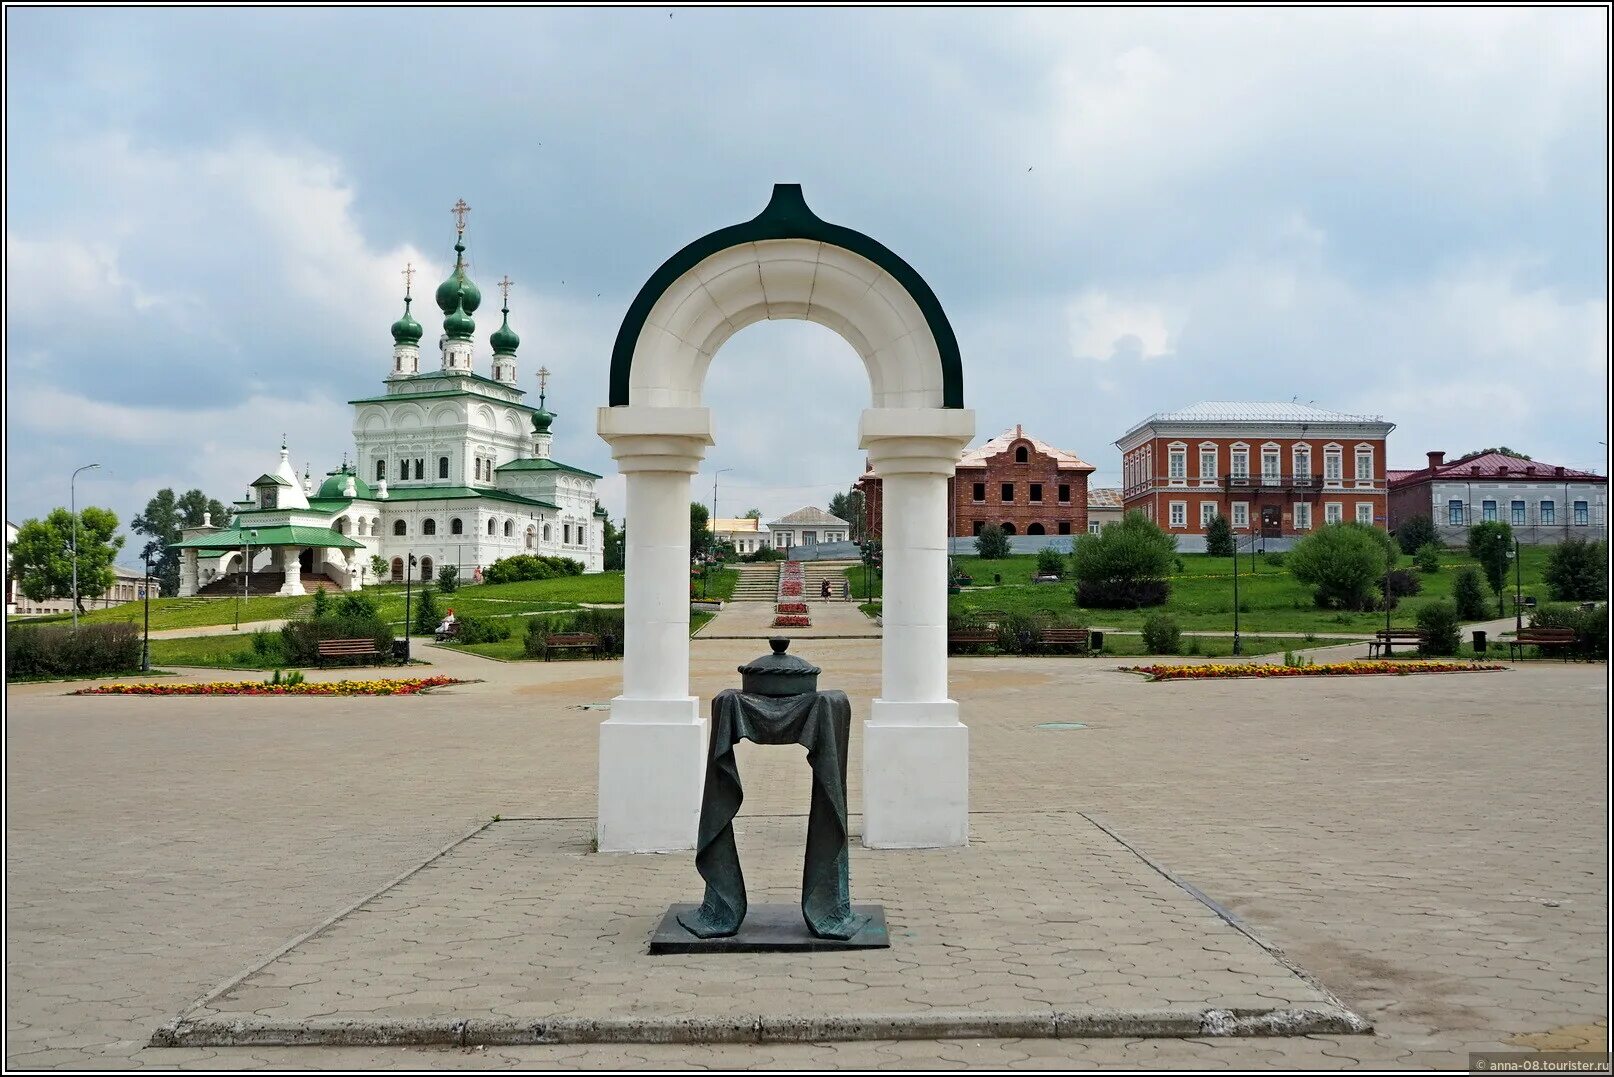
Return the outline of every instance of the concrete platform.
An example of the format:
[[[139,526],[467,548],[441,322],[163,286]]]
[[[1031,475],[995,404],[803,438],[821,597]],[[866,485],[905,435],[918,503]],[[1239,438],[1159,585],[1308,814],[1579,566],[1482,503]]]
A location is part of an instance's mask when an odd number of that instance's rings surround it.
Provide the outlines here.
[[[779,903],[751,905],[738,931],[730,936],[703,938],[692,934],[678,918],[701,907],[698,901],[671,905],[649,942],[649,954],[738,954],[796,952],[824,952],[890,947],[883,905],[853,905],[853,914],[864,918],[864,925],[847,939],[820,938],[812,934],[807,927],[799,904]]]
[[[294,944],[221,987],[154,1033],[152,1046],[810,1042],[958,1037],[1205,1037],[1363,1032],[1367,1024],[1218,907],[1080,812],[977,814],[969,848],[873,852],[852,841],[853,898],[885,904],[891,948],[817,953],[648,955],[648,943],[670,902],[699,891],[691,857],[594,853],[591,820],[506,819],[481,828]],[[752,816],[735,821],[753,902],[796,900],[806,816]]]

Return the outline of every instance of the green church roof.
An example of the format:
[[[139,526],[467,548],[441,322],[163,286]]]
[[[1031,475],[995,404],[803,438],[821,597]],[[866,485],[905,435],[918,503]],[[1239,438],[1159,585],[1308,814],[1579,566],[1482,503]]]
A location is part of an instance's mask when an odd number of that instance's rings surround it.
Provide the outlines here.
[[[361,548],[362,544],[330,528],[295,525],[280,525],[246,530],[234,528],[188,539],[171,544],[170,548],[220,551],[240,548],[249,542],[252,546],[285,545],[344,548]],[[254,529],[257,533],[254,538],[250,534]]]
[[[511,471],[539,471],[554,470],[563,471],[598,480],[603,476],[549,459],[530,458],[511,461],[495,468],[496,472]]]

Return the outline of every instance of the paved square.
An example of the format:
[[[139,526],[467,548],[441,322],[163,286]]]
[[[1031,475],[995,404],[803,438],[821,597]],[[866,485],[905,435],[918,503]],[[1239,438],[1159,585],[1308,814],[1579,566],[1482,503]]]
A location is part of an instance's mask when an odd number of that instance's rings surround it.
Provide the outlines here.
[[[629,1042],[932,1038],[950,1022],[975,1034],[1055,1036],[1059,1020],[1086,1033],[1105,1023],[1114,1035],[1209,1034],[1270,1026],[1287,1033],[1350,1032],[1359,1024],[1330,997],[1109,834],[1076,812],[976,816],[969,848],[902,852],[853,850],[854,893],[886,904],[892,949],[798,954],[648,956],[647,943],[670,901],[699,897],[700,881],[687,857],[591,853],[588,822],[497,821],[182,1020],[175,1039],[183,1046],[338,1042],[404,1026],[417,1043],[435,1029],[439,1042],[561,1042],[605,1039]],[[800,816],[744,819],[736,828],[755,901],[790,902],[798,885],[806,819]]]

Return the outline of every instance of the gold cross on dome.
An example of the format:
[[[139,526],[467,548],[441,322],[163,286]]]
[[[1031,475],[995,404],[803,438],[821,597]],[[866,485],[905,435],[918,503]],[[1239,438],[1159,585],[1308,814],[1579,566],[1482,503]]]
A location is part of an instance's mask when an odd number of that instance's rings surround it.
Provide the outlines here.
[[[540,392],[541,396],[546,393],[547,383],[551,373],[546,367],[541,366],[537,372],[537,376],[540,384]]]
[[[504,306],[508,308],[508,297],[510,289],[514,282],[510,280],[507,274],[498,284],[502,292]]]
[[[406,267],[402,272],[406,280],[406,298],[411,295],[412,283],[412,279],[415,272],[412,267],[412,263],[406,263]]]
[[[456,217],[457,231],[462,235],[465,228],[465,219],[471,208],[461,197],[450,210]]]

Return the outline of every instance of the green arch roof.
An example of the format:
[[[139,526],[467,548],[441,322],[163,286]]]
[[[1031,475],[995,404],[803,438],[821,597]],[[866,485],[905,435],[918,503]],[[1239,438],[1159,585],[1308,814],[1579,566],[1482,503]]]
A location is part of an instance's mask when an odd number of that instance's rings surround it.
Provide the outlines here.
[[[935,293],[917,271],[893,251],[863,233],[823,221],[806,205],[800,184],[775,184],[769,205],[753,220],[716,230],[688,244],[660,266],[639,291],[619,328],[612,354],[609,400],[611,407],[629,405],[631,368],[636,344],[651,309],[673,283],[700,262],[722,250],[752,242],[791,239],[814,240],[851,251],[874,263],[896,280],[916,302],[928,324],[940,354],[943,379],[943,408],[963,409],[963,385],[961,361],[956,337]]]

